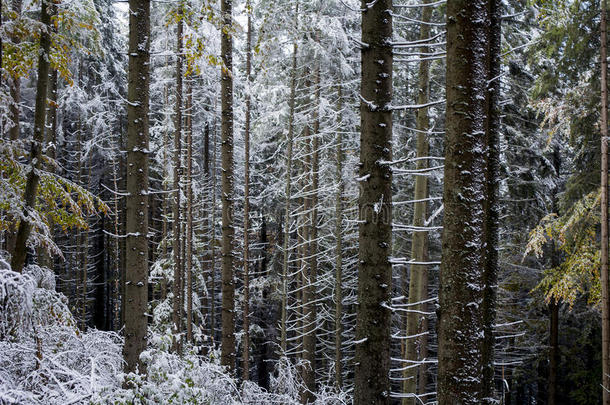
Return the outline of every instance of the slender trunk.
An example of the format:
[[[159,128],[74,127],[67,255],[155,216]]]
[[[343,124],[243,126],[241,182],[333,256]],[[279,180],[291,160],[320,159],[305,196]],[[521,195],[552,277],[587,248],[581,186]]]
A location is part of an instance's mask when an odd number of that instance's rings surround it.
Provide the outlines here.
[[[293,46],[291,77],[289,107],[289,125],[287,139],[286,174],[285,191],[285,210],[284,229],[283,252],[283,264],[281,294],[281,309],[280,342],[281,356],[285,356],[287,347],[287,287],[289,268],[290,250],[290,223],[292,170],[293,158],[294,124],[295,105],[296,97],[297,62],[298,46],[296,37],[295,35]],[[295,2],[295,32],[298,31],[299,1]]]
[[[148,294],[148,187],[149,110],[150,54],[150,0],[129,0],[130,17],[129,22],[129,54],[127,118],[127,153],[126,176],[127,183],[126,220],[125,294],[123,298],[125,303],[124,324],[125,336],[124,355],[126,363],[125,372],[145,371],[145,364],[140,361],[140,355],[146,347]]]
[[[12,122],[11,126],[9,129],[9,138],[12,140],[18,140],[20,133],[20,110],[19,106],[21,99],[21,93],[20,86],[21,82],[19,77],[15,76],[11,76],[9,79],[9,90],[12,101],[9,110],[9,115]],[[22,0],[12,0],[12,10],[16,16],[20,16],[22,12]],[[18,35],[14,35],[12,39],[16,46],[20,41]],[[42,42],[42,37],[40,39]]]
[[[162,147],[163,178],[162,183],[163,192],[162,197],[162,260],[168,260],[168,238],[169,224],[168,219],[170,200],[168,197],[168,179],[169,173],[167,169],[168,167],[168,131],[166,127],[163,132]],[[163,110],[167,111],[169,104],[169,84],[166,83],[163,89]],[[164,276],[161,282],[161,300],[165,300],[167,298],[168,288],[168,279]],[[169,63],[169,57],[165,56],[165,67],[167,70]],[[169,38],[166,38],[165,43],[165,51],[168,52],[168,46]]]
[[[200,216],[204,220],[202,230],[206,248],[204,248],[201,260],[202,266],[201,270],[205,281],[202,286],[202,291],[201,295],[203,300],[203,310],[207,312],[210,304],[210,291],[207,283],[208,279],[207,274],[210,268],[205,266],[211,261],[210,246],[212,242],[211,226],[209,212],[211,205],[207,198],[201,203],[200,210]],[[203,156],[202,185],[206,188],[208,196],[210,193],[210,177],[209,166],[210,168],[209,148],[210,128],[209,121],[206,121],[203,134],[204,138]],[[204,313],[202,323],[209,318],[210,313]]]
[[[168,190],[168,183],[167,179],[169,174],[167,170],[168,164],[168,155],[167,151],[168,145],[168,131],[164,129],[163,134],[162,158],[163,166],[163,179],[162,186],[163,190],[162,203],[162,260],[168,260],[168,237],[167,239],[169,225],[167,219],[169,208],[169,200],[167,196]],[[164,276],[161,282],[161,300],[165,300],[167,296],[168,279]],[[168,87],[167,84],[164,88],[164,106],[168,106]]]
[[[221,0],[221,9],[223,25],[221,36],[221,56],[223,63],[221,79],[221,89],[222,129],[221,133],[222,187],[222,328],[221,355],[221,364],[233,372],[235,367],[235,287],[233,269],[233,247],[235,243],[233,221],[233,190],[234,178],[233,143],[233,87],[232,36],[231,32],[232,22],[232,0]]]
[[[45,139],[45,152],[48,158],[52,161],[56,160],[57,117],[57,101],[58,79],[58,73],[56,69],[51,69],[50,80],[47,97],[49,106],[47,112]],[[39,246],[39,264],[44,267],[54,270],[54,263],[52,255],[43,247]],[[55,240],[53,219],[51,217],[47,216],[52,236]],[[47,170],[51,173],[55,173],[55,162],[47,165]],[[57,7],[54,3],[51,7],[51,15],[57,14]],[[52,32],[56,33],[56,28],[52,27]]]
[[[554,298],[549,305],[550,318],[549,343],[550,348],[549,359],[548,399],[548,405],[557,405],[557,382],[559,358],[559,343],[558,339],[559,331],[559,305]]]
[[[187,222],[186,249],[186,268],[187,284],[186,288],[187,300],[187,341],[193,344],[193,332],[192,328],[193,324],[193,271],[192,267],[193,247],[193,200],[192,177],[192,116],[193,112],[192,95],[192,78],[189,78],[187,84],[187,114],[186,118],[187,150],[187,197],[186,218]]]
[[[83,287],[84,277],[84,273],[82,270],[82,264],[84,263],[86,254],[83,253],[85,246],[84,234],[85,230],[79,228],[75,236],[75,240],[76,250],[74,267],[75,281],[76,281],[74,291],[75,313],[79,326],[82,327],[84,322],[83,317],[82,295],[81,292]],[[80,107],[77,111],[76,153],[77,166],[76,173],[76,183],[83,188],[83,121]],[[78,63],[78,67],[77,84],[79,88],[83,89],[83,58],[81,57]],[[77,95],[77,102],[82,104],[83,100]]]
[[[181,287],[182,281],[181,229],[180,214],[181,201],[180,194],[180,180],[182,172],[181,159],[182,115],[182,104],[183,60],[183,29],[182,6],[180,3],[179,8],[179,19],[177,28],[176,71],[176,86],[175,117],[173,181],[174,194],[173,215],[173,255],[174,263],[173,298],[173,320],[174,328],[173,349],[178,352],[180,345],[181,323],[180,314],[181,310],[180,305],[182,293]]]
[[[305,289],[309,300],[303,304],[307,304],[306,309],[304,337],[305,367],[304,382],[307,389],[304,398],[304,403],[311,403],[315,402],[316,380],[316,348],[317,340],[316,329],[317,311],[316,304],[317,296],[316,291],[318,259],[318,245],[317,241],[318,233],[317,227],[318,221],[318,199],[319,177],[319,143],[320,121],[319,117],[320,99],[320,64],[317,60],[314,75],[314,83],[315,101],[313,115],[313,138],[310,142],[311,146],[311,167],[306,169],[310,171],[311,181],[308,194],[309,206],[306,212],[310,216],[307,254],[309,271],[307,283]],[[319,33],[315,33],[317,42]]]
[[[40,178],[40,171],[42,167],[44,136],[44,130],[46,119],[46,105],[49,77],[49,55],[51,40],[48,29],[50,25],[50,15],[49,5],[42,1],[40,21],[45,28],[40,31],[40,55],[38,61],[38,76],[36,92],[33,138],[31,144],[30,159],[31,165],[27,176],[24,197],[24,214],[18,229],[11,261],[12,271],[21,272],[25,263],[27,252],[27,241],[33,227],[31,211],[35,210],[35,204]]]
[[[342,341],[343,325],[342,319],[343,311],[343,277],[342,273],[343,267],[343,195],[345,187],[343,176],[343,166],[345,157],[343,151],[343,135],[342,112],[343,108],[342,93],[342,87],[339,83],[337,97],[338,125],[336,133],[337,139],[336,152],[336,173],[337,189],[335,201],[335,235],[336,243],[335,252],[336,256],[335,269],[335,290],[334,294],[335,308],[334,320],[335,356],[335,383],[338,389],[343,389],[343,373],[342,364],[343,360],[342,351],[343,339]]]
[[[429,324],[428,317],[423,317],[422,322],[420,325],[419,332],[421,334],[418,338],[419,352],[419,358],[423,360],[428,358],[428,338]],[[428,392],[427,387],[428,376],[426,363],[422,363],[419,367],[418,384],[418,395],[422,396]],[[422,299],[427,298],[428,294],[429,283],[428,274],[422,275],[420,283],[420,290],[423,294]],[[426,238],[425,245],[423,249],[424,253],[422,257],[422,261],[425,262],[429,261],[429,238]],[[422,312],[429,312],[429,304],[424,302],[421,306]],[[430,207],[428,206],[426,217],[429,217]]]
[[[603,405],[610,405],[610,287],[608,270],[608,151],[608,106],[607,73],[608,64],[607,55],[607,0],[602,0],[601,24],[601,145],[601,265],[602,325],[602,377]]]
[[[114,255],[114,272],[113,270],[114,278],[114,331],[118,331],[121,327],[120,308],[120,302],[121,290],[120,283],[121,279],[120,274],[121,263],[119,237],[113,237],[114,245],[113,244]],[[114,234],[118,236],[120,231],[119,218],[119,196],[116,192],[118,189],[118,164],[113,158],[112,162],[113,178],[113,190],[115,190],[113,201],[114,219]]]
[[[372,3],[363,0],[361,4],[362,14],[362,38],[361,57],[362,61],[360,114],[361,118],[360,174],[361,184],[359,203],[359,256],[358,301],[356,336],[354,405],[389,404],[390,338],[391,312],[389,307],[392,281],[392,267],[389,259],[391,252],[392,190],[392,172],[388,162],[392,160],[392,110],[390,106],[392,99],[393,56],[392,51],[392,0],[381,0]]]
[[[422,328],[427,324],[422,301],[427,300],[427,290],[428,268],[425,264],[411,264],[408,300],[410,312],[407,313],[407,320],[405,349],[406,369],[403,374],[403,393],[413,396],[403,399],[403,405],[414,405],[420,401],[416,401],[417,381],[418,371],[425,367],[419,363],[423,358],[421,354],[421,334],[428,332]],[[414,229],[412,236],[411,261],[418,263],[425,263],[428,234],[426,227],[426,216],[428,208],[428,201],[429,191],[427,173],[422,175],[416,175],[415,180],[413,225]],[[428,136],[429,124],[428,107],[418,109],[416,116],[417,159],[415,168],[419,172],[425,172],[428,167],[429,145]],[[429,60],[422,60],[419,66],[418,91],[417,104],[424,105],[429,102],[429,74],[430,64]],[[423,7],[420,28],[420,40],[426,43],[430,35],[430,24],[433,8],[432,6]],[[426,44],[419,49],[422,54],[430,53],[430,49]],[[425,0],[426,5],[432,0]]]
[[[444,221],[439,296],[438,405],[477,405],[483,403],[483,369],[482,348],[484,341],[483,304],[485,285],[485,234],[486,212],[485,199],[487,191],[486,179],[486,127],[487,66],[488,0],[450,0],[447,4],[447,60],[453,61],[447,65],[446,90],[447,94],[444,199]]]
[[[58,103],[57,105],[58,95],[58,71],[52,68],[50,78],[50,86],[48,90],[49,105],[48,109],[46,139],[47,146],[46,151],[47,156],[51,159],[56,159],[57,151],[57,111]],[[54,172],[54,166],[51,166],[49,170]],[[54,11],[57,6],[53,6]]]
[[[81,274],[82,274],[80,295],[81,305],[81,328],[83,331],[86,327],[87,321],[87,311],[88,307],[87,303],[88,291],[88,273],[89,261],[88,263],[89,255],[89,227],[87,223],[87,228],[82,231],[82,241]],[[82,187],[88,190],[89,186],[90,172],[91,163],[89,160],[88,165],[88,174],[82,185]]]
[[[216,122],[214,120],[213,133],[214,142],[213,145],[213,169],[212,174],[213,178],[212,197],[212,220],[211,231],[212,235],[211,250],[211,335],[215,340],[217,333],[216,316],[217,318],[216,309],[216,242],[216,216],[217,196],[216,192],[217,186],[217,145]]]
[[[244,270],[243,281],[244,285],[243,312],[243,350],[242,354],[243,366],[243,381],[249,380],[249,360],[250,342],[249,327],[250,323],[249,304],[249,223],[250,208],[249,199],[250,167],[249,165],[250,153],[250,131],[251,105],[250,86],[246,90],[246,107],[245,128],[244,141],[245,145],[244,190]],[[250,0],[247,0],[246,11],[248,13],[246,55],[246,79],[249,85],[251,80],[252,32],[251,7]]]
[[[303,151],[305,155],[301,165],[302,169],[300,192],[303,196],[301,205],[303,210],[300,216],[301,226],[297,228],[301,230],[300,238],[298,236],[299,256],[300,282],[295,289],[301,295],[296,297],[300,312],[297,316],[299,320],[297,328],[301,335],[302,341],[301,375],[304,385],[301,394],[301,402],[305,404],[311,401],[312,394],[309,386],[314,378],[310,361],[313,350],[312,346],[313,342],[310,333],[311,309],[312,297],[310,268],[308,259],[311,254],[311,233],[312,227],[310,214],[312,207],[311,193],[312,189],[311,166],[312,157],[311,134],[309,125],[305,125],[302,136],[304,143]],[[305,81],[305,88],[311,88],[310,81]]]

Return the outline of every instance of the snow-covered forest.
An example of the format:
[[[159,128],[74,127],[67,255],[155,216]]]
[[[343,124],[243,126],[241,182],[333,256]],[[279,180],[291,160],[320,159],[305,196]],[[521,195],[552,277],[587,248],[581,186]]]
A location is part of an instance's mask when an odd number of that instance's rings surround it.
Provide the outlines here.
[[[608,63],[605,0],[0,0],[0,404],[194,404],[519,405],[610,404],[610,287],[608,259]]]

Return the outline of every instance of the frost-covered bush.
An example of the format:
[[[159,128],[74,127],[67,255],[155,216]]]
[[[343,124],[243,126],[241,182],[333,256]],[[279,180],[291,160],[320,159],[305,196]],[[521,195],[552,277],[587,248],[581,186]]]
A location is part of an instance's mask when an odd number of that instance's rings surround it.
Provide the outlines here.
[[[33,279],[36,284],[36,287],[52,291],[55,291],[56,285],[55,275],[50,269],[33,264],[31,264],[24,269],[23,273],[29,276]]]
[[[224,405],[241,404],[239,390],[234,380],[226,373],[220,365],[206,357],[198,356],[191,353],[182,356],[162,350],[152,349],[142,352],[142,360],[147,364],[147,375],[130,374],[126,376],[126,388],[102,390],[94,403],[131,404],[154,405],[152,404],[220,404]]]
[[[23,339],[17,344],[5,341],[0,342],[0,403],[51,404],[84,403],[104,387],[112,387],[117,385],[117,377],[122,370],[121,339],[116,334],[94,330],[82,333],[70,326],[52,325],[37,329],[28,340]],[[8,398],[27,397],[27,402],[11,402]]]
[[[31,328],[31,321],[33,309],[33,297],[36,287],[35,281],[30,276],[12,271],[6,262],[2,259],[3,263],[0,272],[0,340],[16,340],[20,335]]]
[[[66,298],[55,290],[55,280],[52,272],[38,266],[28,266],[22,274],[11,271],[3,260],[0,272],[0,404],[48,404],[85,403],[104,387],[117,387],[123,364],[121,353],[122,339],[116,334],[92,329],[86,332],[79,330],[66,304]]]

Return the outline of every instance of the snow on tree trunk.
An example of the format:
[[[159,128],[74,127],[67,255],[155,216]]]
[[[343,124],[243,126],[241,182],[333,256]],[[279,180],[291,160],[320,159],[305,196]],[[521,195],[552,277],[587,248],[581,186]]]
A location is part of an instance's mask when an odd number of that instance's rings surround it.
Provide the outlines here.
[[[601,0],[602,9],[601,16],[601,87],[602,91],[601,102],[601,220],[601,273],[602,329],[602,371],[603,405],[610,405],[610,400],[610,287],[608,261],[608,246],[609,242],[608,231],[608,107],[607,74],[608,65],[607,54],[607,0]]]
[[[446,92],[447,96],[444,195],[444,216],[439,297],[439,340],[438,405],[462,404],[482,404],[483,373],[482,354],[484,334],[483,321],[485,257],[486,192],[486,130],[487,60],[488,0],[450,0],[447,4],[447,65]]]
[[[409,394],[415,394],[417,390],[419,369],[424,368],[424,364],[414,367],[423,358],[420,352],[427,343],[427,321],[425,304],[421,303],[427,299],[428,289],[428,266],[420,264],[411,264],[408,299],[410,308],[419,312],[407,312],[407,318],[405,358],[409,361],[408,367],[403,374],[403,392]],[[412,238],[411,255],[412,261],[421,263],[426,262],[428,233],[425,222],[428,209],[428,203],[427,199],[429,195],[428,178],[426,174],[415,176],[415,187],[414,196],[415,204],[413,218],[413,225],[414,229]],[[416,155],[418,159],[415,167],[418,172],[424,172],[428,168],[429,144],[428,135],[429,125],[428,107],[418,109],[416,117]],[[423,59],[419,65],[418,89],[417,104],[426,105],[429,101],[429,80],[430,61]],[[423,8],[420,27],[420,40],[425,41],[429,39],[431,30],[429,25],[434,7],[428,6]],[[403,398],[403,405],[416,405],[416,397]],[[422,54],[428,54],[431,50],[426,44],[419,49]],[[432,0],[426,0],[429,4]]]
[[[150,75],[149,71],[150,53],[150,0],[129,0],[129,7],[131,11],[129,18],[129,55],[127,109],[127,157],[126,174],[127,188],[126,215],[126,243],[124,293],[123,299],[125,303],[124,320],[124,333],[125,339],[124,352],[125,372],[144,371],[144,365],[140,360],[140,355],[146,347],[147,324],[148,288],[148,189],[149,180],[148,165],[149,129],[149,85]]]
[[[361,117],[360,174],[359,223],[359,257],[358,302],[356,335],[354,405],[389,404],[390,398],[389,372],[390,360],[390,334],[391,318],[390,303],[392,267],[389,258],[391,254],[391,244],[392,196],[391,192],[392,172],[388,163],[392,158],[392,68],[393,64],[392,45],[392,1],[380,0],[375,2],[362,1],[361,78],[361,98],[360,109]]]
[[[233,269],[233,247],[235,243],[233,220],[233,198],[234,172],[233,149],[233,94],[232,31],[232,0],[221,0],[222,21],[221,44],[221,57],[223,62],[221,80],[221,87],[222,131],[221,135],[222,189],[222,315],[221,364],[231,370],[235,368],[235,287]]]
[[[182,331],[182,324],[180,315],[181,311],[181,298],[183,295],[182,283],[183,267],[181,251],[181,235],[182,229],[180,220],[181,204],[180,181],[182,173],[181,160],[181,156],[182,144],[181,140],[182,134],[182,113],[183,95],[182,91],[183,83],[183,23],[182,6],[180,3],[177,31],[176,35],[177,47],[176,51],[177,55],[176,60],[176,85],[174,142],[173,183],[174,192],[173,213],[173,257],[174,261],[173,288],[173,308],[174,340],[173,342],[174,350],[179,350],[180,346],[179,337]]]
[[[487,50],[487,80],[486,121],[485,125],[487,150],[485,225],[485,259],[483,280],[484,284],[483,303],[482,309],[483,315],[484,340],[482,350],[483,378],[483,398],[486,403],[494,404],[494,346],[495,342],[494,327],[496,316],[496,292],[498,280],[499,211],[498,202],[498,195],[500,156],[499,146],[500,138],[500,113],[498,103],[501,89],[500,84],[501,18],[501,2],[497,0],[488,0],[488,10],[489,20]]]

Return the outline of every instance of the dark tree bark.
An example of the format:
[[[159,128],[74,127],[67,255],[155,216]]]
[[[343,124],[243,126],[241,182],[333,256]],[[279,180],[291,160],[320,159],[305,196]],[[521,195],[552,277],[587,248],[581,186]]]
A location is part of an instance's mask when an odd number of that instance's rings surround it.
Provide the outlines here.
[[[389,260],[391,249],[392,196],[391,192],[392,172],[388,163],[392,158],[392,75],[393,57],[391,44],[392,38],[392,0],[380,0],[373,3],[363,0],[361,4],[362,11],[361,84],[361,102],[360,106],[361,120],[360,171],[361,188],[359,200],[359,266],[355,364],[354,401],[355,405],[389,404],[390,325],[391,321],[390,302],[392,266]]]
[[[250,323],[249,290],[250,286],[249,277],[249,226],[250,204],[249,200],[250,192],[250,137],[251,115],[251,98],[250,94],[251,88],[246,88],[246,112],[244,134],[245,153],[244,164],[244,258],[243,262],[244,268],[243,281],[244,285],[243,312],[243,346],[242,350],[243,372],[243,381],[249,380],[250,360],[250,336],[249,331]],[[246,11],[248,13],[247,28],[246,61],[246,79],[249,85],[251,81],[252,34],[252,13],[250,0],[247,0]]]
[[[125,277],[124,299],[125,303],[124,321],[125,339],[124,352],[126,372],[145,371],[145,365],[140,360],[140,354],[146,348],[148,289],[148,185],[149,112],[150,54],[150,0],[129,0],[130,15],[129,22],[129,49],[127,119],[127,158],[126,171],[127,191],[125,225],[126,236]]]
[[[187,96],[186,109],[187,113],[186,122],[187,150],[186,199],[186,250],[185,254],[186,258],[186,290],[187,298],[186,302],[187,308],[186,312],[187,332],[187,342],[193,343],[193,261],[193,191],[192,182],[193,178],[192,155],[193,144],[192,135],[192,119],[193,111],[192,88],[192,77],[187,79]]]
[[[489,22],[487,48],[487,80],[488,84],[486,106],[486,135],[487,151],[485,225],[485,263],[483,279],[484,286],[482,312],[483,318],[484,337],[482,351],[483,377],[483,398],[486,403],[496,403],[494,399],[495,392],[494,385],[494,327],[496,316],[496,293],[498,278],[499,216],[498,198],[500,155],[499,147],[500,125],[500,114],[498,103],[501,89],[500,84],[501,18],[501,0],[487,0]]]
[[[173,214],[173,240],[174,278],[172,287],[173,295],[173,310],[174,336],[173,347],[176,352],[180,347],[180,335],[182,331],[180,314],[182,309],[180,304],[183,293],[182,284],[182,276],[181,233],[182,231],[180,213],[181,213],[180,180],[182,172],[181,161],[181,152],[182,148],[181,139],[182,135],[183,73],[183,27],[182,4],[179,4],[179,19],[177,28],[176,83],[174,151],[173,173],[174,177],[173,182],[174,191]]]
[[[421,264],[410,264],[410,275],[408,301],[411,309],[421,312],[407,312],[405,359],[411,362],[403,374],[404,381],[402,393],[414,395],[403,400],[403,405],[414,405],[418,402],[415,396],[418,384],[418,371],[425,368],[423,364],[413,367],[421,359],[422,344],[427,344],[425,332],[427,328],[426,308],[422,301],[427,300],[428,288],[428,266],[420,263],[426,262],[428,242],[428,233],[425,222],[428,209],[428,200],[429,195],[428,178],[425,172],[429,165],[429,142],[428,138],[429,122],[428,107],[418,109],[416,117],[416,155],[418,159],[415,169],[425,174],[416,176],[415,181],[414,200],[417,201],[414,205],[413,224],[414,230],[412,235],[411,260]],[[426,105],[429,101],[430,61],[422,60],[419,65],[417,105]],[[430,21],[432,16],[433,6],[425,6],[422,11],[420,30],[420,41],[427,41],[430,36]],[[430,47],[426,43],[419,49],[422,54],[430,53]],[[425,0],[425,4],[433,2],[431,0]]]
[[[12,103],[9,108],[9,112],[12,125],[9,129],[9,136],[11,140],[18,140],[20,133],[20,110],[19,106],[21,99],[21,81],[19,77],[11,77],[9,80],[9,91],[13,102]],[[12,11],[19,16],[22,12],[22,0],[12,0]],[[16,35],[11,39],[18,45],[21,39]]]
[[[610,405],[610,287],[608,261],[608,247],[609,242],[608,231],[608,106],[607,73],[608,66],[607,53],[607,0],[601,0],[602,9],[601,16],[601,130],[601,254],[601,279],[602,323],[602,371],[603,405]]]
[[[487,0],[449,0],[447,4],[447,61],[446,91],[447,95],[444,196],[444,221],[440,278],[438,401],[439,405],[473,405],[483,403],[483,358],[482,354],[484,339],[483,309],[485,292],[486,244],[486,197],[488,192],[487,179],[486,103],[488,90],[487,43],[489,21]]]
[[[342,120],[343,118],[342,112],[343,108],[342,91],[341,83],[339,84],[337,94],[338,101],[337,106],[339,127],[336,133],[337,144],[335,152],[336,158],[336,176],[337,188],[335,200],[335,236],[336,240],[335,253],[336,257],[335,266],[335,286],[334,299],[335,303],[334,324],[335,358],[335,383],[338,389],[343,389],[343,368],[342,341],[343,325],[342,321],[343,311],[343,207],[343,194],[345,189],[345,185],[343,175],[343,169],[345,157],[343,150]]]
[[[222,321],[221,364],[233,372],[235,366],[235,288],[233,266],[233,249],[234,243],[233,210],[234,165],[233,156],[233,75],[232,48],[233,48],[231,32],[232,22],[232,0],[221,0],[222,21],[221,46],[221,56],[223,63],[221,79],[221,87],[222,131],[221,135],[222,189]]]
[[[46,105],[49,77],[49,54],[51,42],[48,28],[50,24],[50,6],[46,1],[42,1],[41,8],[40,22],[46,28],[40,31],[40,55],[38,61],[38,74],[35,103],[34,130],[30,153],[30,169],[27,175],[24,197],[24,214],[18,228],[11,260],[12,271],[21,272],[25,263],[27,251],[27,242],[33,226],[30,212],[34,210],[40,179],[40,171],[42,166],[46,116]]]
[[[320,121],[319,117],[320,99],[320,64],[317,60],[314,75],[314,96],[315,100],[313,116],[313,139],[307,139],[311,149],[311,157],[307,157],[308,163],[305,168],[310,174],[311,182],[308,186],[308,195],[305,211],[305,215],[309,216],[309,228],[307,234],[307,245],[304,268],[308,270],[304,283],[303,295],[307,297],[303,299],[304,311],[303,347],[304,351],[303,358],[305,362],[303,373],[303,379],[306,389],[302,394],[302,403],[315,403],[316,379],[317,309],[317,296],[316,291],[318,259],[318,203],[319,173],[319,143]]]

